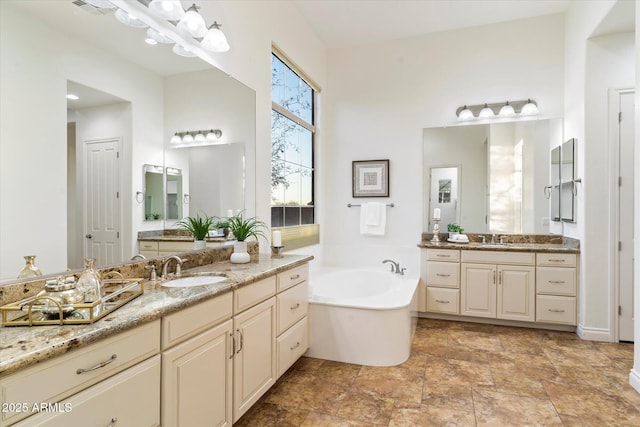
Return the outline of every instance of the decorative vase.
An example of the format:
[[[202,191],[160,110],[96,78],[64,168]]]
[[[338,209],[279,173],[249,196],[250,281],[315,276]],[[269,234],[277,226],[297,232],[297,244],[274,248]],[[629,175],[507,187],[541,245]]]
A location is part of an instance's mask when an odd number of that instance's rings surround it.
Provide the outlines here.
[[[206,247],[206,241],[204,240],[195,240],[194,243],[194,250],[205,249]]]
[[[40,270],[35,265],[35,260],[36,256],[28,255],[30,256],[24,256],[26,263],[24,268],[20,272],[17,278],[24,278],[40,276],[41,274]]]
[[[247,250],[247,242],[243,241],[238,241],[234,243],[234,252],[230,258],[231,263],[248,263],[250,260],[250,256]]]
[[[98,302],[93,309],[94,316],[96,316],[101,312],[103,305],[101,301],[102,295],[102,284],[100,276],[95,269],[95,259],[85,259],[85,269],[79,277],[77,286],[84,294],[84,302],[92,304],[97,301]]]

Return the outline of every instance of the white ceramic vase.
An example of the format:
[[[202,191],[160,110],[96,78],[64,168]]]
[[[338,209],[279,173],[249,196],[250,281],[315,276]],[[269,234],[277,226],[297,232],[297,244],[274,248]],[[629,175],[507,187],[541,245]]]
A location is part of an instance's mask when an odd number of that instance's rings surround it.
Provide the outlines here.
[[[250,256],[247,250],[247,242],[243,241],[234,242],[234,251],[231,255],[230,259],[231,263],[248,263],[250,260]]]
[[[206,241],[204,240],[195,240],[194,243],[194,250],[205,249],[206,247]]]

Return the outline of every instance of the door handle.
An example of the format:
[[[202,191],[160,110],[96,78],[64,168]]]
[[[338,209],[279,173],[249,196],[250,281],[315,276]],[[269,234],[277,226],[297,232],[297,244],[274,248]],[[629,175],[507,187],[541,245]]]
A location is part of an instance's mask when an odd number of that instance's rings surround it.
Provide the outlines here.
[[[89,239],[93,238],[92,237],[92,234],[89,233],[84,236]]]

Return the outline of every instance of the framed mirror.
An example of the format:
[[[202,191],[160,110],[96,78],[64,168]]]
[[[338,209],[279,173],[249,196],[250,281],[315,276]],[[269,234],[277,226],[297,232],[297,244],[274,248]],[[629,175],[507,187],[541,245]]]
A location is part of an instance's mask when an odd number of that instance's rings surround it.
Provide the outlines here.
[[[561,147],[561,161],[560,184],[560,202],[561,220],[564,222],[575,222],[575,163],[575,139],[572,138],[564,142]]]
[[[551,150],[551,162],[550,167],[551,185],[545,188],[546,194],[550,200],[551,218],[552,221],[561,221],[560,206],[560,188],[561,183],[560,179],[561,171],[561,145]]]
[[[163,195],[164,181],[164,170],[163,166],[145,164],[143,167],[144,177],[144,221],[156,221],[164,219],[164,199]]]
[[[166,195],[165,193],[166,201],[166,219],[171,220],[183,219],[183,203],[187,201],[188,197],[183,197],[182,178],[182,171],[179,169],[170,167],[166,167]]]

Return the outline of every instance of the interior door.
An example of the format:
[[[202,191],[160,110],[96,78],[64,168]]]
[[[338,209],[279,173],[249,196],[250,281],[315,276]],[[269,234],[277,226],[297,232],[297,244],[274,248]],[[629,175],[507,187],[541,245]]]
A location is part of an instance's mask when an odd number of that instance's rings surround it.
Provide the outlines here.
[[[119,154],[120,138],[92,141],[85,141],[84,207],[85,239],[85,258],[94,258],[96,266],[103,266],[121,262],[120,223],[121,209],[119,183]]]
[[[430,200],[429,223],[429,229],[432,229],[432,218],[434,209],[439,208],[441,212],[440,229],[443,232],[447,232],[447,224],[458,222],[458,167],[436,167],[431,168],[430,181]]]
[[[619,303],[619,341],[634,341],[633,301],[634,279],[634,131],[634,92],[626,91],[619,94],[620,107],[619,122],[619,174],[620,178],[618,182],[618,234],[619,238],[618,253]]]

